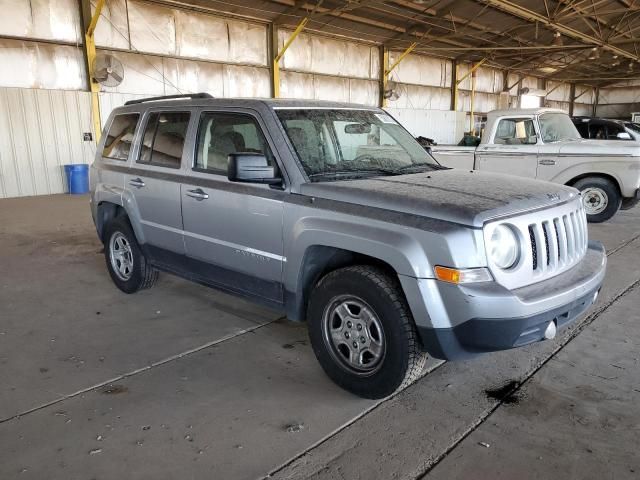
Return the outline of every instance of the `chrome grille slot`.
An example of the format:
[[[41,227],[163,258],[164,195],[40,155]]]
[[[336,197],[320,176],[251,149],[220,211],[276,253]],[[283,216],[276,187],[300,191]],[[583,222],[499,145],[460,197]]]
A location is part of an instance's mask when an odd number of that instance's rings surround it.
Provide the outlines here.
[[[576,255],[580,255],[581,245],[581,234],[580,230],[576,216],[574,212],[570,213],[570,217],[574,230],[574,240],[575,244],[574,249]]]
[[[558,234],[555,228],[555,218],[551,221],[546,221],[542,223],[545,234],[545,239],[547,243],[547,265],[552,269],[557,267],[559,258],[558,241]]]
[[[574,255],[575,243],[575,236],[572,223],[570,220],[569,215],[565,215],[562,217],[565,228],[567,239],[567,262],[570,262]]]
[[[581,201],[577,199],[569,203],[502,221],[498,220],[485,227],[485,242],[490,239],[492,225],[507,224],[519,233],[521,244],[521,259],[514,267],[504,270],[489,263],[489,267],[497,281],[508,288],[516,288],[535,283],[562,273],[580,261],[586,252],[588,244],[588,234],[586,218]]]
[[[528,228],[532,254],[532,269],[535,271],[538,267],[538,254],[537,241],[535,235],[535,230],[534,225],[530,225]]]
[[[543,272],[547,270],[548,262],[548,247],[542,225],[538,223],[529,226],[529,233],[533,232],[532,247],[532,255],[534,259],[533,266],[533,271]]]
[[[547,229],[548,222],[544,222],[543,221],[542,226],[544,237],[544,241],[546,253],[546,265],[549,266],[551,261],[550,252],[549,237]]]
[[[553,222],[556,229],[556,233],[558,241],[558,264],[565,264],[568,255],[567,250],[567,243],[566,232],[564,228],[564,223],[558,218],[554,218]]]

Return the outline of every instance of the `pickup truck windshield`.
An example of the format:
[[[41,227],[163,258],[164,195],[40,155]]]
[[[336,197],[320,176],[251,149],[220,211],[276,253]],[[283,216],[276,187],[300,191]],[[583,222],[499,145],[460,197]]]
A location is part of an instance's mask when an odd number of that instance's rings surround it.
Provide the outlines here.
[[[412,136],[388,115],[381,111],[360,110],[326,109],[278,109],[277,113],[305,171],[311,181],[321,181],[358,178],[366,176],[396,175],[445,168],[438,164]]]
[[[563,113],[547,113],[540,115],[539,119],[542,141],[545,143],[550,143],[559,141],[580,139],[581,136],[569,116]]]

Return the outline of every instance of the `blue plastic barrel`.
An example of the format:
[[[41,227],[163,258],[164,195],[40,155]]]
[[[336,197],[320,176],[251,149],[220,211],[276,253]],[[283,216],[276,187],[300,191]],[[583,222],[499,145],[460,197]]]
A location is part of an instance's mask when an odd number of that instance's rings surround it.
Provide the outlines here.
[[[86,194],[89,190],[89,179],[88,175],[89,171],[88,165],[84,164],[70,164],[64,165],[64,169],[67,180],[68,192],[71,194]]]

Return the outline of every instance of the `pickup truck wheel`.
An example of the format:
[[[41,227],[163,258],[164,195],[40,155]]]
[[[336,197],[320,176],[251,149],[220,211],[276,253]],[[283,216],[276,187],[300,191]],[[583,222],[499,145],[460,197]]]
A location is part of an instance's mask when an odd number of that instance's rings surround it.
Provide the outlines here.
[[[423,371],[427,355],[421,350],[412,317],[398,281],[379,268],[366,266],[352,266],[333,271],[321,279],[312,292],[308,307],[309,334],[312,346],[320,364],[328,376],[341,387],[361,397],[376,399],[385,397],[415,381]]]
[[[158,271],[149,265],[137,242],[135,235],[126,217],[120,216],[109,221],[105,227],[104,241],[105,247],[104,251],[108,270],[113,281],[118,288],[126,293],[133,293],[139,290],[149,288],[154,285],[158,277]]]
[[[615,184],[611,181],[607,179],[598,177],[589,177],[577,181],[573,186],[582,192],[582,199],[588,222],[597,223],[603,222],[613,217],[621,207],[622,199]]]

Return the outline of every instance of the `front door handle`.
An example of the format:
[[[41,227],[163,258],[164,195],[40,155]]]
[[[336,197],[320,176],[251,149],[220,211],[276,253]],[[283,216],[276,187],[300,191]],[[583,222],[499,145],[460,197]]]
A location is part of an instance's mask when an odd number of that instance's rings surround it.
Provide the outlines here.
[[[131,185],[137,188],[141,188],[145,186],[145,184],[143,180],[139,178],[135,178],[137,179],[130,180],[129,183]]]
[[[549,166],[556,165],[556,160],[550,159],[543,159],[539,161],[540,166],[541,165],[545,165]]]
[[[187,190],[186,195],[196,199],[197,200],[201,201],[209,198],[209,195],[206,193],[201,189],[198,189],[194,190]]]

